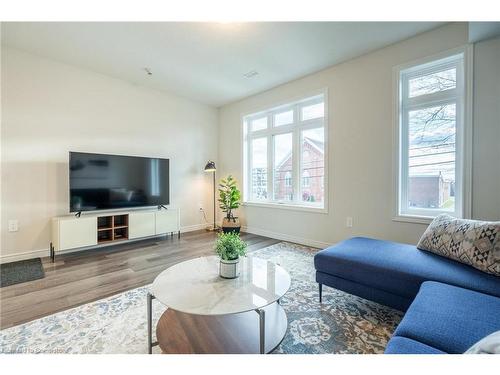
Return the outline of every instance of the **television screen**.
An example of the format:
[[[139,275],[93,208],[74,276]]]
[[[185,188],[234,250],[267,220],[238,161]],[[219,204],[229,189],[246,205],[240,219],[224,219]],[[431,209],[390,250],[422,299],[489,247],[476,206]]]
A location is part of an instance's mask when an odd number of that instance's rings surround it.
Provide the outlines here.
[[[165,205],[169,204],[169,159],[111,155],[74,152],[70,152],[69,163],[70,212],[110,209]]]

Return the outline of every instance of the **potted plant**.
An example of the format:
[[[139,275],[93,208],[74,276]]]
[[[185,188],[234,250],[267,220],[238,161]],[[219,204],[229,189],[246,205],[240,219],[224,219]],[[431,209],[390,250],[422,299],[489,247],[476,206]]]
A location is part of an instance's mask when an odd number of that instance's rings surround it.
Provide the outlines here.
[[[215,251],[220,259],[219,273],[221,277],[231,279],[239,276],[239,258],[245,255],[247,244],[243,241],[241,239],[238,233],[232,232],[227,233],[219,233],[215,245]]]
[[[239,233],[241,228],[240,222],[238,218],[234,216],[233,211],[240,206],[241,193],[236,185],[236,181],[230,174],[226,179],[222,179],[219,184],[219,201],[221,210],[226,214],[222,222],[222,230],[224,233],[233,232]]]

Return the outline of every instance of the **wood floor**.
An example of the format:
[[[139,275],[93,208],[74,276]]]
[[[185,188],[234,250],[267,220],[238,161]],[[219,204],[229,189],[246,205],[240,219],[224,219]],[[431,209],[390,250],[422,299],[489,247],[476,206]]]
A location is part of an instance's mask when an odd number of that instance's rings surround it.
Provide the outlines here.
[[[183,234],[179,240],[177,236],[139,242],[57,256],[55,264],[51,262],[49,257],[42,259],[46,278],[11,286],[0,288],[0,328],[3,329],[70,308],[151,283],[158,274],[169,266],[188,259],[213,254],[213,244],[216,236],[213,232],[198,231]],[[242,233],[241,238],[248,243],[248,250],[251,251],[273,245],[281,241],[251,234]]]

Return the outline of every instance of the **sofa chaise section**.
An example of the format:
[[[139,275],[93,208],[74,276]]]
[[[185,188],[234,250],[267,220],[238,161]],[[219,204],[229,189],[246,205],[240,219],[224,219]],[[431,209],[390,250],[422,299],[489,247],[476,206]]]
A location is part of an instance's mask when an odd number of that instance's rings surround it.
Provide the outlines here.
[[[361,237],[354,237],[317,253],[314,259],[317,282],[400,310],[405,312],[417,294],[422,283],[426,281],[436,281],[500,297],[500,278],[493,275],[487,274],[472,267],[426,251],[418,250],[416,246]]]

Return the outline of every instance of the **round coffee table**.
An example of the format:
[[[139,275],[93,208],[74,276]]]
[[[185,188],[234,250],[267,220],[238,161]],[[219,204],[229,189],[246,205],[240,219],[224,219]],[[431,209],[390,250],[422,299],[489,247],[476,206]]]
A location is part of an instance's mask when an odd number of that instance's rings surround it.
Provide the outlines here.
[[[215,256],[197,258],[176,264],[162,272],[154,281],[148,295],[148,350],[151,354],[153,346],[159,345],[164,353],[269,353],[279,345],[285,335],[287,327],[287,316],[279,303],[280,298],[290,289],[291,280],[289,274],[281,266],[260,258],[248,256],[240,259],[240,276],[235,279],[224,279],[219,276],[219,258]],[[156,330],[158,341],[152,343],[152,301],[155,297],[168,308],[160,319]]]

